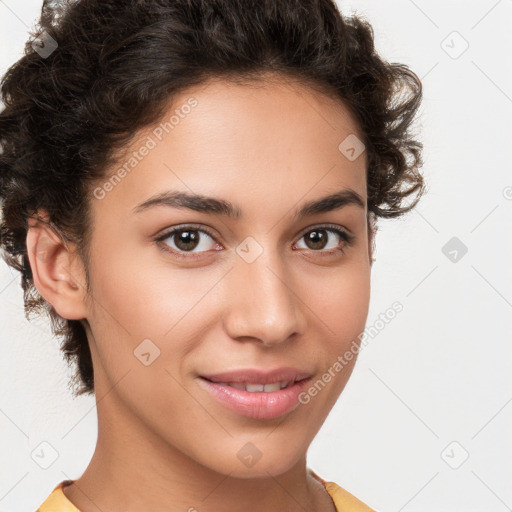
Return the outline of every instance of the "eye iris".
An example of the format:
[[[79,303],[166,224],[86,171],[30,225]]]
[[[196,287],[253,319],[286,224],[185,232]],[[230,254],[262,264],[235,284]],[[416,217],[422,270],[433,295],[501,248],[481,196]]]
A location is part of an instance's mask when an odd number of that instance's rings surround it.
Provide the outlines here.
[[[179,230],[174,233],[175,242],[177,247],[181,250],[188,250],[193,249],[197,246],[199,239],[199,235],[198,237],[197,231],[187,230]],[[192,247],[189,245],[192,244]]]
[[[314,230],[310,232],[309,231],[309,236],[306,237],[307,242],[309,247],[309,243],[312,242],[314,246],[309,248],[316,249],[322,249],[325,245],[327,238],[325,234],[327,230]],[[318,243],[321,246],[317,246]]]

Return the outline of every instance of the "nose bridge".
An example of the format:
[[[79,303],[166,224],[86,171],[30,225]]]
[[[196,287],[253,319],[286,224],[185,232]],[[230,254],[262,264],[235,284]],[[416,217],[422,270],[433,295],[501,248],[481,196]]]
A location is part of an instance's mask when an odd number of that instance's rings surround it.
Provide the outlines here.
[[[226,320],[226,329],[233,338],[245,337],[256,338],[266,345],[273,345],[287,340],[292,334],[302,331],[303,325],[300,304],[292,283],[284,261],[277,248],[268,247],[268,244],[260,244],[249,237],[237,247],[234,268],[229,274],[229,290],[230,302]]]

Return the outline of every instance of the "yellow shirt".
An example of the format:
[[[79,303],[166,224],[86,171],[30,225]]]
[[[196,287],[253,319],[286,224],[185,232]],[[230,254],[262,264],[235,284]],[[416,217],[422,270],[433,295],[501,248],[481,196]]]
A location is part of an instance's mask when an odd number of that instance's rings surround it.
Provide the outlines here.
[[[321,478],[309,468],[308,471],[321,482],[332,499],[338,512],[376,512],[347,491],[335,483],[326,481]],[[64,480],[58,484],[43,503],[39,507],[36,512],[81,512],[66,496],[62,490],[63,487],[72,483],[72,480]]]

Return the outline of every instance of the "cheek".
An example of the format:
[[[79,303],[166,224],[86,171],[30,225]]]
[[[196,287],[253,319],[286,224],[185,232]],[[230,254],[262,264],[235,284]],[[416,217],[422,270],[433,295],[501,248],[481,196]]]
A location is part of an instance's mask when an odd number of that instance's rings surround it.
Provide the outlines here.
[[[369,307],[370,293],[370,281],[365,273],[355,274],[349,279],[344,279],[332,293],[334,296],[331,301],[327,302],[327,316],[333,325],[332,329],[336,332],[343,333],[342,338],[346,340],[347,336],[351,339],[358,336],[363,330],[366,322]]]
[[[203,293],[205,285],[196,279],[191,279],[190,273],[181,269],[170,271],[163,258],[154,258],[154,249],[131,246],[129,241],[106,241],[107,236],[103,236],[103,241],[97,240],[91,276],[94,297],[97,301],[95,312],[107,322],[118,323],[117,327],[131,333],[135,337],[161,336],[170,329],[177,319],[193,306],[194,298]]]
[[[325,328],[330,334],[335,343],[343,345],[359,335],[364,329],[369,309],[370,293],[370,275],[369,268],[362,259],[359,264],[342,266],[326,278],[319,279],[309,278],[308,283],[309,292],[307,296],[313,312],[317,313]]]
[[[357,359],[361,342],[367,319],[370,297],[370,274],[365,265],[347,267],[334,275],[322,287],[318,287],[310,300],[315,300],[311,308],[315,313],[319,310],[318,318],[314,320],[320,335],[317,339],[323,355],[322,364],[325,377],[328,381],[327,387],[330,391],[324,395],[321,401],[328,410],[332,407],[345,386],[351,374]]]
[[[315,305],[310,308],[315,311],[320,311],[319,315],[311,320],[316,326],[314,340],[316,344],[315,354],[321,362],[318,376],[305,391],[302,399],[306,410],[310,411],[311,416],[310,422],[314,433],[320,427],[328,413],[333,408],[349,379],[356,363],[369,309],[370,289],[370,281],[368,273],[363,272],[353,272],[348,275],[340,274],[338,278],[330,280],[329,285],[322,289],[318,289],[311,299]],[[313,415],[311,411],[317,411]]]
[[[209,327],[208,321],[217,317],[212,314],[212,302],[208,293],[223,274],[221,272],[201,272],[195,269],[171,268],[164,258],[157,260],[153,257],[150,261],[135,250],[130,251],[128,247],[119,252],[115,244],[105,245],[101,256],[96,256],[91,267],[91,281],[93,297],[93,309],[90,320],[102,364],[112,382],[130,370],[135,375],[146,370],[138,355],[150,352],[151,368],[171,369],[179,379],[180,366],[187,353],[191,351],[200,338],[199,332]],[[151,382],[156,376],[154,370],[146,372],[144,378]],[[198,325],[199,316],[203,322]]]

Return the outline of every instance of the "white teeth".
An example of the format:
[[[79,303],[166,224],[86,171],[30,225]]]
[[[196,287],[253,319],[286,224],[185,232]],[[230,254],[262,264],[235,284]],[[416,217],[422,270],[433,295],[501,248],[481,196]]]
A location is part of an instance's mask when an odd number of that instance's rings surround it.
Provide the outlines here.
[[[248,384],[231,382],[232,383],[218,383],[223,385],[227,385],[234,388],[251,392],[274,392],[284,388],[288,386],[291,381],[283,381],[264,385],[260,384],[246,383]]]
[[[249,392],[260,392],[264,391],[265,386],[261,384],[246,384],[245,389]]]
[[[250,392],[273,392],[278,391],[287,387],[293,382],[291,381],[282,381],[264,385],[262,384],[258,384],[248,383],[248,384],[232,382],[228,383],[224,382],[216,382],[216,384],[226,386],[232,387],[237,389],[244,390]]]

